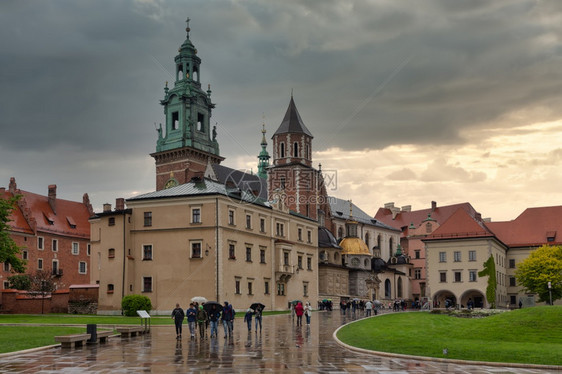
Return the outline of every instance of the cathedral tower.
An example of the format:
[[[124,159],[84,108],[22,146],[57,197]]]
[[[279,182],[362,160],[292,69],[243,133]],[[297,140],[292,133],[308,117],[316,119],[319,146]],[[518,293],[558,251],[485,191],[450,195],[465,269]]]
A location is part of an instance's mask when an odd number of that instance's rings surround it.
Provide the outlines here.
[[[156,164],[156,191],[188,182],[193,176],[202,174],[205,170],[208,163],[220,163],[224,158],[220,156],[218,143],[216,139],[216,126],[212,128],[210,124],[211,110],[216,106],[211,101],[211,95],[210,84],[206,93],[201,89],[200,76],[200,69],[201,59],[197,56],[197,52],[189,37],[189,17],[186,30],[187,34],[186,39],[179,49],[179,53],[175,58],[175,80],[173,88],[168,88],[168,81],[164,89],[164,99],[159,102],[164,106],[165,123],[159,125],[156,152],[151,154]]]
[[[257,175],[263,179],[267,179],[267,169],[269,166],[269,162],[270,156],[267,150],[267,142],[265,136],[266,132],[265,127],[265,122],[262,125],[262,138],[261,145],[262,149],[258,157],[258,171]]]
[[[302,120],[291,95],[289,106],[281,124],[273,136],[273,165],[269,167],[268,180],[268,190],[270,198],[284,196],[286,200],[285,204],[289,209],[314,220],[318,220],[319,176],[319,172],[312,167],[311,153],[313,136],[304,124]]]

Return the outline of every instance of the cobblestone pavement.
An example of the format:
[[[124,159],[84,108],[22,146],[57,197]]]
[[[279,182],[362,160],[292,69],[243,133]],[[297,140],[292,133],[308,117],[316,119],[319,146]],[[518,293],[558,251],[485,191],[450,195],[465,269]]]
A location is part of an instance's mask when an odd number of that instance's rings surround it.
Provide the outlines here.
[[[0,358],[0,373],[143,373],[236,372],[329,373],[368,372],[389,374],[410,373],[545,373],[552,372],[532,369],[509,368],[454,364],[384,357],[354,352],[340,346],[333,340],[332,335],[336,328],[354,319],[350,316],[342,316],[339,311],[314,313],[310,326],[297,327],[290,315],[263,316],[263,332],[249,331],[241,319],[236,319],[233,337],[225,339],[221,325],[218,338],[190,339],[188,329],[184,324],[183,339],[176,340],[174,326],[153,326],[150,334],[131,338],[114,337],[106,344],[73,349],[52,348],[45,350]]]

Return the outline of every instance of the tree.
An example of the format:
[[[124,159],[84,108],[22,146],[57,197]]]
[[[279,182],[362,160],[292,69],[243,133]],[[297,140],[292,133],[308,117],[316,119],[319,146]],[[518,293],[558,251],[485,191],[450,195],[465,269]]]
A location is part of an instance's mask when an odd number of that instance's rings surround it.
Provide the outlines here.
[[[12,289],[22,290],[29,291],[31,288],[31,279],[29,275],[25,274],[19,274],[21,275],[16,275],[8,277],[9,287]]]
[[[17,246],[15,242],[10,235],[10,228],[8,224],[11,221],[10,216],[15,207],[16,202],[21,198],[21,194],[8,199],[0,198],[0,263],[6,263],[10,264],[14,272],[20,273],[24,273],[26,261],[18,257],[21,251],[21,248]]]
[[[49,271],[45,270],[37,270],[35,274],[31,278],[31,288],[30,290],[33,294],[42,296],[41,313],[44,314],[44,298],[56,289],[56,285],[54,281],[53,282],[54,276]]]
[[[562,246],[551,246],[545,245],[531,252],[530,256],[519,264],[516,271],[517,282],[524,287],[527,292],[539,295],[539,302],[549,302],[550,296],[547,282],[551,282],[551,292],[553,301],[562,298]]]
[[[492,254],[487,261],[483,263],[484,268],[482,271],[478,272],[478,276],[482,277],[488,275],[488,284],[486,290],[486,297],[490,305],[491,309],[495,309],[496,299],[496,293],[497,283],[495,265],[494,259]]]

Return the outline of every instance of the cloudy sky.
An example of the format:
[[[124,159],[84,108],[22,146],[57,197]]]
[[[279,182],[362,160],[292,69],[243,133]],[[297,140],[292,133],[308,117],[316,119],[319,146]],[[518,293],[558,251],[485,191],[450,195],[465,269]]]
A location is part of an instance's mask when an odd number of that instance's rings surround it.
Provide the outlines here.
[[[263,118],[270,136],[280,124],[292,94],[303,121],[314,135],[313,158],[325,170],[337,171],[337,187],[331,194],[353,201],[372,216],[386,201],[419,209],[429,208],[433,199],[440,205],[469,202],[484,216],[497,220],[512,220],[527,207],[562,205],[562,2],[555,0],[465,0],[277,1],[141,0],[51,1],[3,0],[0,6],[0,186],[7,186],[12,175],[22,190],[46,194],[48,184],[57,184],[60,198],[80,201],[87,191],[96,210],[117,197],[129,197],[155,189],[154,160],[149,156],[156,148],[155,124],[165,121],[161,104],[165,82],[173,80],[173,59],[185,37],[185,19],[190,16],[191,38],[202,60],[201,83],[210,85],[216,106],[211,121],[218,123],[218,138],[227,167],[256,169]]]

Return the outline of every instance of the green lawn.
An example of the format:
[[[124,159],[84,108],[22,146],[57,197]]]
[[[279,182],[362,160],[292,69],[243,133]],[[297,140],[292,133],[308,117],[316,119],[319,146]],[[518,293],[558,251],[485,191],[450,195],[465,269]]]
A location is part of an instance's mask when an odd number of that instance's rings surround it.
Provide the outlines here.
[[[117,325],[133,324],[140,325],[140,317],[109,316],[87,315],[54,314],[34,315],[24,315],[20,314],[14,315],[4,314],[0,316],[0,353],[11,352],[43,346],[55,344],[54,336],[81,333],[86,333],[86,324],[96,324],[110,328]],[[173,320],[167,316],[151,316],[151,325],[173,325]],[[271,311],[269,312],[264,312],[264,316],[278,314],[284,314],[289,313],[284,311],[280,312]],[[235,317],[243,317],[244,312],[238,312]],[[22,326],[7,326],[11,324],[17,324]],[[77,324],[80,327],[70,327]],[[37,326],[27,326],[29,324]]]
[[[562,365],[562,306],[542,306],[517,310],[483,318],[460,318],[423,312],[390,314],[368,319],[346,326],[339,331],[337,336],[343,343],[362,348],[379,351],[422,356],[496,362],[512,362],[551,365]],[[442,354],[446,347],[448,355]]]

